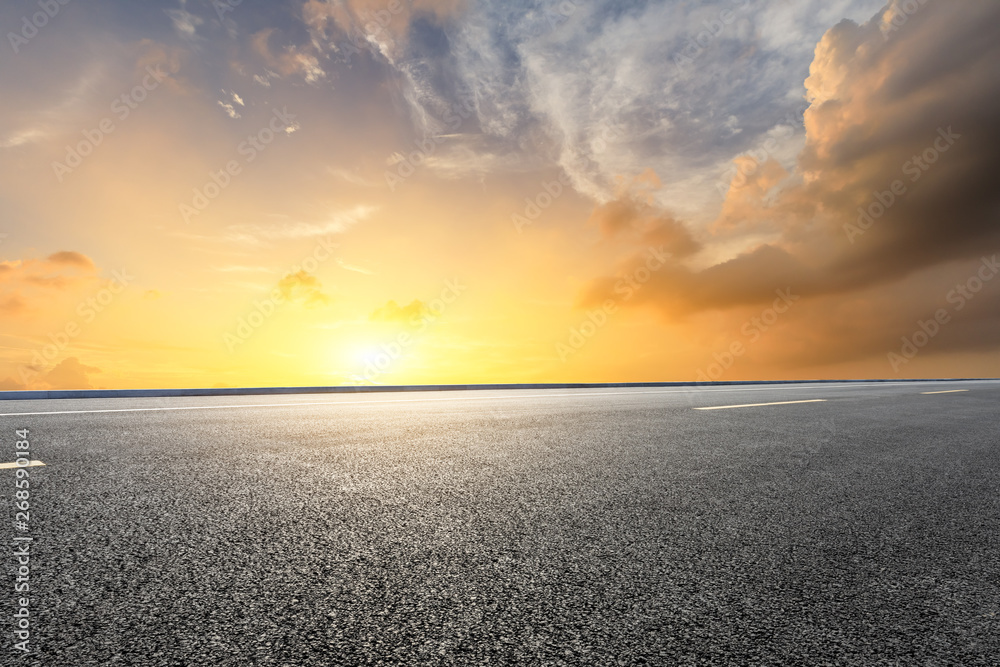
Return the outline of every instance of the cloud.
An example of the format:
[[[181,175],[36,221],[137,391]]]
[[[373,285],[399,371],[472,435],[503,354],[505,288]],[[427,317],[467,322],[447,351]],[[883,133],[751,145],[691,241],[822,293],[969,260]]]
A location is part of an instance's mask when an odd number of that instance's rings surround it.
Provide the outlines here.
[[[101,369],[81,363],[77,357],[68,357],[46,372],[41,372],[42,368],[22,368],[22,375],[28,383],[16,380],[10,376],[0,381],[0,391],[47,390],[84,390],[94,388],[89,376],[101,373]]]
[[[82,364],[77,357],[69,357],[58,364],[41,378],[41,382],[48,385],[52,389],[93,389],[89,376],[95,374],[102,373],[99,368]]]
[[[338,265],[343,269],[347,271],[358,273],[365,275],[374,275],[374,271],[356,265],[350,264],[338,258],[336,261]]]
[[[203,24],[203,19],[183,9],[170,9],[164,11],[171,20],[175,29],[181,37],[190,40],[196,38],[197,27]]]
[[[24,298],[16,294],[0,297],[0,312],[6,316],[16,316],[24,313],[27,309],[27,303]]]
[[[272,269],[262,266],[229,265],[225,266],[213,267],[213,270],[225,273],[273,273]]]
[[[49,303],[55,295],[92,286],[98,281],[98,270],[93,261],[84,254],[73,251],[60,251],[43,258],[29,258],[21,260],[0,261],[0,312],[9,318],[26,315]]]
[[[300,303],[310,308],[329,304],[332,299],[322,291],[322,285],[316,277],[304,271],[288,274],[278,282],[278,289],[285,301]]]
[[[313,48],[311,44],[300,47],[289,45],[278,51],[271,48],[271,37],[276,31],[272,28],[268,28],[255,33],[251,38],[251,46],[254,52],[263,59],[266,66],[282,76],[287,76],[295,74],[301,75],[307,83],[314,83],[326,77],[326,73],[320,65],[320,61],[316,54],[312,52]],[[269,85],[268,79],[261,77],[255,79],[260,85]],[[268,72],[269,76],[276,73]]]
[[[97,268],[88,256],[72,251],[61,251],[44,258],[30,258],[22,260],[14,260],[0,261],[0,290],[17,288],[28,285],[61,289],[77,284],[92,281],[96,278]]]
[[[29,128],[27,129],[15,131],[7,135],[4,139],[0,140],[0,148],[11,148],[38,142],[48,138],[48,133],[39,128]]]
[[[400,49],[404,47],[413,22],[418,19],[426,18],[439,23],[462,14],[466,8],[465,0],[309,0],[304,4],[302,12],[303,20],[317,39],[328,40],[339,35],[350,35],[358,44],[371,43],[376,50],[391,61],[397,57]]]
[[[419,321],[431,314],[430,310],[426,304],[419,300],[414,300],[407,305],[402,307],[398,305],[396,301],[389,300],[384,306],[379,308],[370,314],[369,319],[375,322],[385,322],[404,323],[414,325],[419,324]]]
[[[986,1],[965,3],[960,13],[948,2],[930,0],[895,30],[886,32],[884,25],[909,4],[895,1],[867,22],[841,21],[820,39],[805,84],[810,105],[805,113],[806,143],[791,173],[775,162],[765,162],[755,174],[734,184],[706,242],[706,253],[724,246],[739,248],[728,257],[704,267],[677,258],[660,270],[630,304],[650,304],[672,317],[769,303],[776,289],[790,287],[804,297],[830,303],[877,288],[918,284],[942,266],[971,264],[1000,248],[1000,193],[994,185],[1000,165],[1000,97],[994,66],[1000,59],[1000,43],[993,39],[990,27],[1000,22],[1000,5]],[[932,311],[948,289],[936,289],[902,310],[906,317]],[[614,208],[599,207],[595,214],[607,230],[617,230],[630,218]],[[607,296],[614,278],[600,278],[589,287],[583,302],[594,303]],[[884,331],[893,307],[889,304],[865,323],[874,331]],[[809,335],[810,325],[805,322],[801,335]],[[627,265],[641,261],[638,254]]]
[[[618,198],[597,206],[591,216],[590,224],[597,228],[605,240],[625,239],[645,249],[651,246],[660,247],[675,258],[689,257],[699,250],[701,245],[683,224],[654,204],[652,195],[660,186],[660,181],[652,171],[648,171],[620,194]]]
[[[10,377],[0,380],[0,391],[17,391],[25,389],[24,385]]]
[[[352,170],[341,168],[328,168],[329,173],[339,179],[347,183],[368,188],[373,187],[379,187],[384,185],[384,181],[378,181],[363,177],[357,170]]]
[[[217,103],[226,113],[231,119],[238,119],[242,116],[237,112],[235,107],[231,104],[220,100]]]
[[[806,1],[789,8],[752,8],[726,0],[692,3],[551,2],[475,2],[463,7],[447,2],[435,15],[438,21],[409,20],[359,28],[358,13],[379,2],[326,3],[314,0],[305,5],[304,20],[322,37],[329,36],[331,24],[342,33],[358,29],[392,66],[418,135],[439,134],[448,127],[447,110],[470,103],[475,114],[462,128],[472,146],[490,143],[490,161],[450,161],[448,173],[453,176],[464,168],[470,175],[516,169],[541,157],[565,170],[577,190],[601,203],[613,199],[618,175],[630,177],[647,166],[671,177],[658,197],[682,214],[699,214],[718,203],[714,185],[733,156],[751,149],[778,126],[801,125],[803,73],[809,50],[831,23],[843,16],[869,17],[883,3],[879,0]],[[712,22],[731,9],[737,19],[700,51],[692,68],[679,68],[673,61]],[[794,144],[801,135],[781,138]],[[442,18],[461,18],[443,25]]]
[[[61,251],[50,255],[47,259],[48,262],[54,265],[77,267],[92,271],[96,269],[95,265],[91,259],[81,253],[73,251]]]
[[[10,101],[0,112],[0,150],[10,151],[8,166],[16,171],[18,160],[49,156],[63,162],[69,146],[77,146],[82,128],[92,128],[93,124],[105,118],[118,122],[118,114],[111,110],[111,105],[149,75],[146,67],[152,67],[162,79],[161,86],[176,93],[189,92],[189,84],[177,75],[185,49],[169,47],[144,39],[122,43],[101,39],[77,58],[64,61],[65,67],[56,67],[46,60],[38,61],[39,71],[29,74],[22,72],[21,77],[27,76],[38,83],[32,86],[18,86],[18,74],[12,69],[3,85]]]
[[[271,224],[249,224],[233,225],[227,228],[231,239],[252,243],[292,239],[304,239],[317,238],[344,233],[360,222],[369,218],[378,208],[373,206],[360,205],[348,210],[334,212],[329,219],[321,222],[308,222],[300,221]]]

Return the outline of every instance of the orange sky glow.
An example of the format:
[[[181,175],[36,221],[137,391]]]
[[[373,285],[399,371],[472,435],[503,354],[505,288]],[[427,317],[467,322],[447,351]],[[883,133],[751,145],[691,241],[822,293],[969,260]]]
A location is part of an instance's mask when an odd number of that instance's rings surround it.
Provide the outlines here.
[[[0,390],[103,388],[1000,376],[1000,189],[999,4],[989,1],[738,3],[491,2],[471,0],[315,0],[274,3],[122,2],[67,3],[35,23],[36,3],[7,3],[1,10],[0,83]]]

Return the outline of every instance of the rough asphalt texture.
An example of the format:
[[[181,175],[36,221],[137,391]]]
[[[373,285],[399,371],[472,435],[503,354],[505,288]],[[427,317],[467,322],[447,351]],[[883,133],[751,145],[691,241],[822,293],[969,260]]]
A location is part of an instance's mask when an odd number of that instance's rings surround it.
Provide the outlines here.
[[[5,604],[0,665],[93,666],[119,665],[998,665],[1000,639],[1000,382],[960,384],[649,390],[477,392],[423,395],[242,397],[3,402],[0,414],[0,462],[14,461],[14,428],[30,427],[33,455],[48,466],[32,469],[31,656],[13,651],[11,603]],[[323,405],[12,417],[3,414],[39,411],[291,403],[304,401]],[[813,399],[829,402],[713,411],[693,407]],[[0,470],[0,501],[13,521],[13,470]],[[9,545],[3,557],[5,599],[12,600],[15,562]],[[921,391],[956,388],[968,393],[921,395]]]

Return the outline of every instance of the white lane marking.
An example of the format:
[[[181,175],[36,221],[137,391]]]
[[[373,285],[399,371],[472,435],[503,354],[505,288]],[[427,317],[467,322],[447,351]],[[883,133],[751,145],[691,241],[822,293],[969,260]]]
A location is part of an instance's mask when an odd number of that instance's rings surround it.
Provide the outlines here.
[[[717,410],[738,408],[761,407],[765,406],[784,405],[798,404],[807,403],[826,402],[826,399],[814,399],[812,400],[791,401],[753,404],[733,405],[706,407],[698,407],[693,409],[698,410]]]
[[[16,463],[0,463],[0,469],[10,469],[22,467],[29,467],[46,466],[43,462],[36,460],[31,460],[27,465],[23,466]]]
[[[51,415],[172,411],[285,407],[323,405],[349,405],[474,400],[498,400],[526,398],[607,396],[612,395],[687,394],[705,392],[718,393],[740,391],[822,390],[840,388],[877,387],[912,385],[921,383],[905,382],[891,383],[802,385],[780,385],[761,387],[736,387],[730,388],[694,387],[687,389],[678,389],[643,391],[589,392],[582,389],[580,393],[492,396],[456,396],[435,398],[395,399],[355,401],[324,401],[206,406],[189,406],[83,410],[49,411],[14,413],[0,413],[0,418]],[[176,398],[219,398],[217,397],[172,397]]]
[[[939,391],[931,392],[920,392],[924,395],[944,394],[953,393],[967,392],[971,390],[965,389],[958,390]]]

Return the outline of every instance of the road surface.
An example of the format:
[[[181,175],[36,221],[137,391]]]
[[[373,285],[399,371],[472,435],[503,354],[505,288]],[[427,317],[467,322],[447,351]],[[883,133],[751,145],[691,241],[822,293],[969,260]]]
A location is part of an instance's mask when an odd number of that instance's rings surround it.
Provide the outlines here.
[[[13,649],[15,620],[5,612],[1,665],[748,665],[997,665],[1000,636],[1000,382],[500,391],[310,396],[20,401],[0,402],[0,463],[13,462],[17,429],[29,428],[32,466],[29,529],[13,527],[15,469],[0,469],[10,539],[31,535],[29,655]],[[8,547],[4,569],[7,598],[13,600],[17,560]]]

